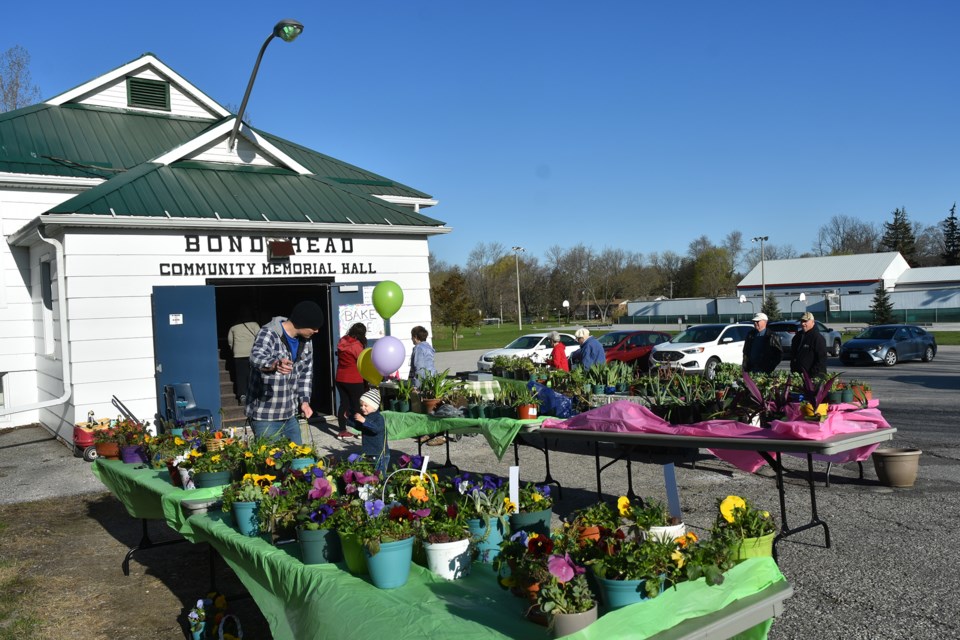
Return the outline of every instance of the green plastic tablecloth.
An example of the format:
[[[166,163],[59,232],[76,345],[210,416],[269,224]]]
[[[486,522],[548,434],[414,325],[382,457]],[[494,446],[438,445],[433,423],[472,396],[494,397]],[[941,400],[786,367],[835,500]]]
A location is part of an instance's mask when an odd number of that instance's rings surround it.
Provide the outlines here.
[[[367,578],[350,575],[342,565],[302,565],[296,543],[275,547],[260,539],[243,537],[224,521],[222,513],[197,514],[190,519],[198,541],[206,541],[215,548],[243,582],[267,620],[275,639],[319,640],[328,638],[360,640],[447,638],[486,640],[493,638],[548,638],[547,630],[521,618],[527,602],[499,589],[490,566],[474,563],[470,577],[449,583],[414,564],[408,583],[399,589],[379,590]],[[708,588],[703,580],[684,583],[654,599],[608,613],[588,628],[568,638],[575,640],[605,639],[616,637],[645,638],[672,627],[683,620],[718,611],[731,602],[756,593],[785,579],[770,557],[748,560],[727,572],[724,584]],[[765,638],[769,624],[761,624],[738,637]]]
[[[91,468],[93,473],[122,503],[130,515],[135,518],[166,521],[168,525],[189,540],[193,541],[193,530],[181,506],[183,500],[207,500],[219,498],[222,493],[223,487],[187,490],[173,486],[166,469],[160,470],[151,468],[146,465],[129,464],[114,460],[96,459]]]
[[[455,433],[482,433],[487,442],[500,461],[520,430],[529,425],[538,425],[544,420],[543,416],[532,420],[519,420],[507,418],[442,418],[424,414],[383,411],[388,432],[388,439],[394,440],[446,432]]]

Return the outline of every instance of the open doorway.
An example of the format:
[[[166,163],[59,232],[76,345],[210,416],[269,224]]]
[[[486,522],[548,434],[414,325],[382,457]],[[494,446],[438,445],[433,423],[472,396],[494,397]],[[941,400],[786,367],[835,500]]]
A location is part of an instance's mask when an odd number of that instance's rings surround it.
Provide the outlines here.
[[[326,322],[322,330],[313,336],[314,362],[313,391],[310,403],[314,410],[322,415],[334,414],[333,355],[334,340],[331,333],[330,296],[330,285],[333,279],[312,278],[275,280],[267,279],[221,280],[211,279],[206,283],[215,287],[218,344],[221,362],[221,395],[224,407],[231,407],[230,413],[243,413],[236,396],[241,394],[235,389],[235,375],[232,356],[227,341],[227,335],[230,327],[237,323],[253,321],[262,326],[278,315],[286,317],[297,303],[307,300],[315,302],[324,310]]]

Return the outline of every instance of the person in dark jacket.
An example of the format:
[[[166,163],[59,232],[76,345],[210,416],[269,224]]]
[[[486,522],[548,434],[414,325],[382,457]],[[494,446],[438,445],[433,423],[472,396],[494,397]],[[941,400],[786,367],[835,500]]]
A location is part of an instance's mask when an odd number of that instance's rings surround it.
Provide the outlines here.
[[[792,340],[791,345],[792,349],[791,372],[806,372],[811,378],[824,377],[827,373],[827,352],[825,340],[818,330],[813,316],[810,312],[806,312],[800,317],[802,331],[798,331]]]
[[[377,471],[381,473],[381,478],[385,478],[390,458],[387,435],[384,418],[380,412],[380,393],[375,389],[370,389],[363,394],[360,399],[360,410],[352,417],[362,432],[362,453],[373,458],[375,462]]]
[[[782,359],[782,347],[779,337],[775,332],[767,330],[768,316],[762,312],[756,314],[753,318],[754,328],[747,336],[744,343],[742,367],[744,371],[752,373],[758,372],[765,373],[770,373],[775,369]]]

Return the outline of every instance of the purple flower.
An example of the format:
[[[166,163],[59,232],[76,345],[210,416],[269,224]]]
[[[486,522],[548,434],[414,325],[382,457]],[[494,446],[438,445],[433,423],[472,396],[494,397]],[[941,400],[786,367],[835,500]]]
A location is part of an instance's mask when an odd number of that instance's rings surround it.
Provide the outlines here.
[[[379,499],[376,499],[371,501],[367,501],[364,503],[364,507],[368,516],[371,517],[376,517],[380,515],[385,506],[383,501]]]
[[[539,492],[543,494],[546,497],[550,497],[551,495],[550,485],[543,485],[539,487],[538,488]]]
[[[267,489],[267,494],[271,497],[278,497],[286,494],[286,492],[276,485],[272,485]]]
[[[306,474],[305,474],[308,478],[312,476],[314,478],[322,478],[326,476],[324,470],[318,467],[313,467],[308,470]]]
[[[343,481],[348,484],[354,483],[354,476],[356,472],[349,469],[343,473]]]
[[[431,510],[428,508],[421,509],[412,511],[413,516],[417,519],[421,519],[426,517],[430,515]]]
[[[561,583],[565,583],[572,579],[577,574],[576,569],[577,568],[568,555],[563,556],[553,555],[548,559],[548,571]]]
[[[324,504],[310,514],[310,518],[313,522],[322,523],[327,519],[333,515],[334,511],[330,505]]]
[[[377,475],[367,475],[357,472],[355,476],[356,483],[365,484],[371,484],[376,483],[379,479]]]
[[[350,454],[347,459],[348,463],[352,463],[351,464],[355,462],[360,458],[360,454],[359,454],[353,453],[355,454]]]
[[[518,542],[526,548],[528,541],[528,534],[525,530],[520,530],[511,536],[510,540],[514,542]]]
[[[482,475],[482,490],[494,490],[498,488],[495,478],[489,475]]]
[[[327,479],[320,477],[313,480],[313,488],[308,493],[308,498],[312,500],[324,498],[328,497],[332,495],[332,487]]]
[[[419,455],[415,455],[411,457],[412,467],[416,469],[421,469],[423,465],[423,460],[424,460],[423,456]]]

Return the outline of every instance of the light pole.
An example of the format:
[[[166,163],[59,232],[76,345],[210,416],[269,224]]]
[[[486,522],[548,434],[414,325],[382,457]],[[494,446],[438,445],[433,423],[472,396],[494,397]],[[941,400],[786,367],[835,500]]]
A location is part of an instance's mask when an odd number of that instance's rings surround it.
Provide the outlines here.
[[[791,301],[791,314],[793,313],[792,308],[793,310],[793,304],[797,302],[805,302],[806,298],[806,297],[805,293],[801,292],[796,300]]]
[[[750,300],[747,299],[745,295],[741,294],[739,297],[739,302],[740,304],[747,303],[751,304],[752,313],[756,314],[755,313],[755,308],[754,303]]]
[[[518,322],[519,328],[522,332],[522,314],[520,292],[519,265],[519,254],[526,251],[524,248],[519,246],[513,246],[512,249],[515,252],[516,264],[517,292],[518,316]]]
[[[765,257],[764,254],[764,242],[769,240],[769,236],[759,236],[752,238],[752,242],[759,242],[761,251],[761,273],[762,295],[762,304],[766,304],[765,285],[764,262]]]
[[[304,27],[300,22],[290,19],[285,19],[280,21],[274,26],[273,31],[263,44],[260,50],[242,100],[238,114],[228,142],[228,150],[233,150],[245,110],[258,70],[261,60],[265,50],[274,37],[279,37],[286,42],[293,42],[303,31]]]
[[[570,305],[569,300],[564,299],[566,300],[563,300],[562,305],[567,311],[567,324],[569,327],[570,321],[570,310],[569,312]]]

